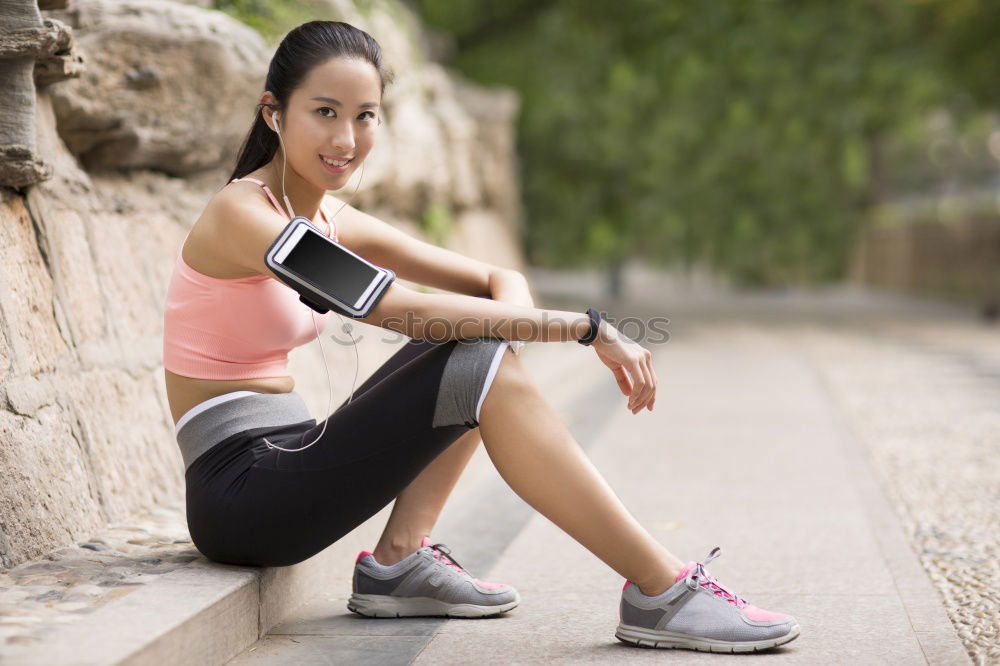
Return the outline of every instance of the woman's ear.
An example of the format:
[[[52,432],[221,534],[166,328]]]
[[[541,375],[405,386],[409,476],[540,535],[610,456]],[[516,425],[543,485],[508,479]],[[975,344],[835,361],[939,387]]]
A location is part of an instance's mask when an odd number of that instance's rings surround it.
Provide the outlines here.
[[[268,124],[272,131],[276,131],[277,113],[276,109],[277,107],[276,101],[273,95],[269,91],[265,91],[260,100],[259,105],[270,110],[270,115],[271,123]],[[262,113],[265,117],[265,122],[267,122],[266,113]]]

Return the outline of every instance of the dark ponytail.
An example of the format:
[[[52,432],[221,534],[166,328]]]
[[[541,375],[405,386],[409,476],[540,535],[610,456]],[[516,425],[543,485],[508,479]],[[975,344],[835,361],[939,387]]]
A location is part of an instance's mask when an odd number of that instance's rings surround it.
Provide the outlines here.
[[[270,62],[264,89],[271,92],[277,101],[275,112],[286,108],[292,92],[300,85],[312,68],[334,57],[348,57],[366,61],[374,66],[380,77],[382,93],[392,78],[392,72],[383,64],[381,50],[377,42],[367,33],[347,23],[334,21],[310,21],[297,26],[283,38]],[[279,141],[274,131],[268,127],[263,117],[263,104],[259,104],[252,126],[239,151],[235,167],[227,182],[243,177],[271,161],[279,146]]]

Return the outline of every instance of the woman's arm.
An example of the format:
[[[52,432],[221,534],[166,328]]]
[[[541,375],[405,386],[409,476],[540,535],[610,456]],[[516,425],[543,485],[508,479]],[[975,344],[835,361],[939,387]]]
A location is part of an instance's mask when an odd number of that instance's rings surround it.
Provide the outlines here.
[[[491,274],[490,283],[490,293],[493,300],[530,307],[534,307],[534,301],[526,278],[521,272],[510,270],[499,270]]]
[[[398,282],[391,283],[373,310],[361,321],[403,333],[412,338],[442,341],[455,338],[498,337],[510,341],[555,341],[580,340],[589,330],[589,317],[583,313],[541,309],[476,296],[492,294],[495,279],[498,291],[507,294],[527,289],[516,276],[493,278],[494,271],[443,269],[438,266],[437,256],[445,263],[450,253],[437,247],[446,255],[432,251],[402,264],[437,280],[459,276],[458,286],[482,284],[484,293],[471,296],[462,294],[426,294],[408,288]],[[256,269],[258,274],[267,274],[279,280],[266,266],[263,259],[267,249],[287,223],[276,211],[245,197],[220,197],[220,221],[210,231],[216,246],[236,263]],[[603,319],[593,348],[601,360],[612,370],[623,393],[630,396],[629,408],[635,412],[645,407],[651,409],[655,394],[656,378],[652,368],[650,352],[623,335]],[[365,234],[361,232],[354,240],[363,242]]]
[[[402,333],[410,337],[437,342],[478,337],[493,337],[513,341],[557,341],[580,340],[589,332],[591,318],[585,313],[541,309],[459,294],[429,294],[416,291],[394,282],[385,292],[370,314],[361,321]],[[629,397],[628,407],[634,414],[644,408],[652,410],[657,382],[651,352],[619,332],[603,318],[592,347],[602,362],[611,370],[622,393]]]
[[[373,216],[346,204],[337,216],[338,239],[342,244],[378,266],[392,269],[400,279],[469,296],[496,298],[498,288],[503,299],[514,293],[520,302],[528,290],[516,284],[524,277],[518,271],[488,263],[418,239]]]
[[[483,262],[419,240],[370,215],[344,205],[346,215],[342,215],[339,227],[339,240],[378,265],[393,269],[399,278],[472,296],[484,297],[510,304],[535,307],[526,277],[518,271]],[[513,353],[519,353],[525,341],[511,340]]]
[[[478,337],[496,337],[511,341],[568,341],[582,339],[590,329],[589,317],[584,313],[541,309],[502,301],[459,294],[422,293],[394,282],[386,291],[371,313],[361,321],[405,334],[409,337],[437,342]]]

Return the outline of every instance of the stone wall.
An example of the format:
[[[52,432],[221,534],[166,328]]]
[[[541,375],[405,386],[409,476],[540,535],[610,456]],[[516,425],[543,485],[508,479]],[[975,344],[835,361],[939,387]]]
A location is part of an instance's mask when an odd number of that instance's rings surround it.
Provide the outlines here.
[[[200,4],[153,0],[80,0],[41,14],[72,31],[75,71],[62,81],[42,81],[39,64],[35,69],[33,158],[39,163],[34,184],[0,183],[0,387],[0,568],[11,567],[153,506],[183,499],[183,469],[164,392],[161,349],[163,299],[180,243],[212,194],[225,184],[240,142],[250,125],[272,50],[249,28]],[[364,14],[346,0],[329,0],[337,16],[369,31],[381,43],[398,78],[386,93],[383,129],[354,204],[423,238],[419,222],[430,206],[444,207],[453,223],[442,241],[446,247],[504,266],[523,268],[518,247],[520,216],[513,131],[519,102],[513,92],[475,87],[428,59],[420,26],[404,7],[394,0],[364,1]],[[328,395],[321,353],[314,342],[292,352],[289,368],[315,417],[322,418]],[[324,341],[336,404],[349,391],[354,373],[354,348]],[[382,330],[355,322],[362,336],[358,384],[393,350]]]

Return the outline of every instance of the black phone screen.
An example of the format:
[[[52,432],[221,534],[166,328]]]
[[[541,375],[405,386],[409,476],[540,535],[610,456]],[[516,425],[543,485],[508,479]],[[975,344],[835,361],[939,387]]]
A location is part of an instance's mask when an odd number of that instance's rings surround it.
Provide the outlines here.
[[[328,293],[353,306],[363,294],[378,275],[377,271],[336,246],[311,229],[307,229],[295,246],[283,260],[282,264],[316,286],[321,292]]]

